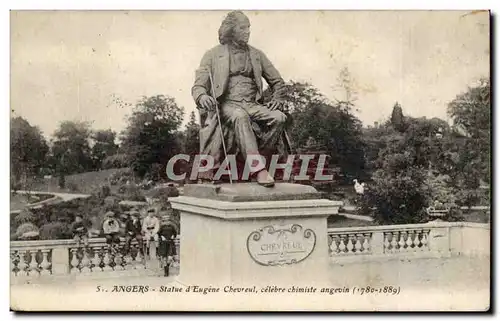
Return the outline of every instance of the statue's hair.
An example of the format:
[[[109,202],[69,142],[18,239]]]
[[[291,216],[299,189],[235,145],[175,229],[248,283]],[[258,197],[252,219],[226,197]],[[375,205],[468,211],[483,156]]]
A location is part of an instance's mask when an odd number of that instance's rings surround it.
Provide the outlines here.
[[[239,16],[243,16],[248,19],[248,18],[243,12],[238,10],[239,11],[233,11],[228,14],[224,19],[220,27],[218,32],[219,36],[219,40],[220,44],[226,44],[232,41],[233,37],[233,30],[237,23],[237,17]]]

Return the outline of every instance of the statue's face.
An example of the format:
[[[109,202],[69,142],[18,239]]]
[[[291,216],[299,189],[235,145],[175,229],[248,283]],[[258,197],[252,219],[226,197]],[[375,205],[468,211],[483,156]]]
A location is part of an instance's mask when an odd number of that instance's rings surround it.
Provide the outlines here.
[[[249,39],[250,33],[250,23],[248,18],[244,16],[241,15],[237,17],[237,21],[236,25],[233,30],[233,34],[234,38],[235,41],[241,43],[247,43]]]

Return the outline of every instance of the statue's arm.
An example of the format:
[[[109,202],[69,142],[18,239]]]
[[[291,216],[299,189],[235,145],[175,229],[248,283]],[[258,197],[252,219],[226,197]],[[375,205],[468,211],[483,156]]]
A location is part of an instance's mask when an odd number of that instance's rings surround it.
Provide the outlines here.
[[[212,67],[212,55],[209,50],[203,57],[198,68],[195,73],[195,81],[191,91],[192,93],[192,97],[198,106],[198,101],[201,96],[205,94],[209,94],[211,88],[209,75],[209,71]]]
[[[264,53],[260,52],[262,67],[262,73],[263,77],[271,88],[273,93],[273,99],[278,100],[283,99],[284,95],[285,88],[285,84],[283,79],[278,71]]]

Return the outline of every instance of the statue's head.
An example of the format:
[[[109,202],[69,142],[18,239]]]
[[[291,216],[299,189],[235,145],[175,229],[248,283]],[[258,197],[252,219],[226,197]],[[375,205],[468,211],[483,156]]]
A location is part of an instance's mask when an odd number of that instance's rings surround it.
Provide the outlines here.
[[[247,43],[249,39],[250,33],[250,22],[247,16],[241,11],[232,11],[226,16],[221,25],[219,29],[219,41],[221,44],[225,44],[233,42],[242,43]]]

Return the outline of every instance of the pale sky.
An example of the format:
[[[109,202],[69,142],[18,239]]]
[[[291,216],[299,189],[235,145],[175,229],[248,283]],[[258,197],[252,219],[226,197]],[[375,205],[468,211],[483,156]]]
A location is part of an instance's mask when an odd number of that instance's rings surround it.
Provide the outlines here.
[[[205,51],[218,44],[217,31],[226,12],[220,11],[129,11],[61,11],[29,12],[11,12],[11,109],[50,136],[63,120],[92,121],[94,129],[112,129],[119,132],[126,126],[125,117],[132,111],[113,102],[115,97],[134,104],[142,95],[170,94],[186,111],[186,121],[194,106],[190,93],[195,71]],[[405,115],[447,118],[446,104],[482,76],[489,76],[489,16],[487,12],[472,14],[455,11],[268,11],[246,12],[251,20],[250,44],[262,50],[274,64],[285,80],[308,81],[330,98],[334,97],[337,76],[342,67],[348,67],[357,84],[359,117],[366,126],[387,119],[396,100],[402,105]]]

